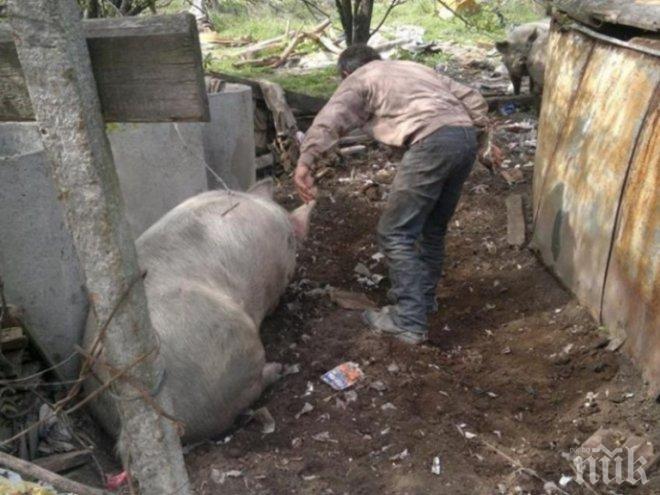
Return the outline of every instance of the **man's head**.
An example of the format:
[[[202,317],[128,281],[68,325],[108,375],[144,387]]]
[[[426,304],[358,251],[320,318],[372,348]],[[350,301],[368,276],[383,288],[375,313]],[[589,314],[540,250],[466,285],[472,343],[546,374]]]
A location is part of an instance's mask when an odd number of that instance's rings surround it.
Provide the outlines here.
[[[375,60],[381,60],[380,54],[372,48],[363,44],[357,44],[349,47],[340,54],[338,61],[338,68],[342,78],[345,78],[360,67]]]

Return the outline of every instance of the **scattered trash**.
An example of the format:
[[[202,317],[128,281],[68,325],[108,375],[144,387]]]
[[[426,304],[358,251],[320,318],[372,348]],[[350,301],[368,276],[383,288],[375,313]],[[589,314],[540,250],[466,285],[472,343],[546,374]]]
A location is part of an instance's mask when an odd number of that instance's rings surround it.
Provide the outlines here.
[[[344,393],[344,397],[347,403],[356,402],[358,398],[358,394],[355,390],[351,390]]]
[[[514,185],[518,183],[524,182],[525,178],[523,172],[518,168],[514,168],[510,169],[500,169],[500,175],[504,178],[508,185]]]
[[[517,105],[513,102],[505,102],[505,103],[500,104],[499,111],[502,115],[507,116],[512,114],[516,112],[518,109]]]
[[[324,443],[338,443],[338,441],[334,439],[331,438],[329,432],[327,431],[323,431],[325,432],[322,432],[312,436],[312,439],[319,442]]]
[[[375,308],[376,305],[366,294],[339,290],[335,290],[330,293],[331,300],[341,308],[351,310],[361,310]]]
[[[564,492],[562,491],[564,490],[560,490],[558,486],[553,482],[547,481],[549,482],[545,482],[543,488],[546,495],[553,495]]]
[[[282,376],[285,376],[299,373],[300,371],[300,364],[298,363],[297,363],[289,365],[285,365],[282,372]]]
[[[477,435],[466,430],[464,429],[468,426],[464,423],[460,423],[462,424],[456,425],[456,426],[460,434],[468,440],[473,439],[477,437]]]
[[[371,256],[371,259],[377,262],[378,262],[384,259],[385,257],[384,253],[378,252]]]
[[[276,424],[274,419],[269,411],[265,406],[254,411],[252,415],[253,419],[254,419],[262,425],[262,434],[270,434],[274,432],[276,428]]]
[[[72,451],[76,448],[73,444],[73,434],[72,429],[68,422],[60,416],[56,415],[52,409],[48,404],[42,404],[39,410],[39,423],[38,432],[39,438],[43,440],[42,444],[40,447],[44,453],[67,452]]]
[[[55,491],[49,488],[23,480],[19,474],[12,471],[0,468],[0,494],[17,495],[57,495]]]
[[[302,438],[298,437],[297,437],[293,439],[292,438],[291,444],[292,448],[299,448],[302,446],[303,442]]]
[[[432,462],[431,471],[433,474],[438,476],[442,474],[442,466],[441,461],[439,456],[435,456],[437,457],[434,457]]]
[[[381,410],[385,411],[390,410],[396,410],[397,408],[395,405],[390,402],[388,402],[381,405]]]
[[[310,381],[308,381],[306,385],[306,390],[302,397],[306,397],[310,395],[314,392],[314,384]]]
[[[508,346],[507,346],[502,349],[501,353],[507,355],[507,354],[511,354],[512,352],[511,348]]]
[[[400,369],[398,365],[394,362],[393,362],[387,366],[387,371],[391,373],[396,373],[400,371]]]
[[[299,419],[302,415],[306,414],[314,410],[314,406],[306,401],[301,410],[295,415],[295,419]]]
[[[379,380],[371,383],[370,383],[369,387],[377,391],[382,392],[386,391],[388,387],[385,383]]]
[[[573,477],[571,476],[566,475],[562,475],[559,481],[559,485],[563,488],[565,488],[573,479]]]
[[[343,390],[351,386],[363,378],[364,375],[358,364],[354,362],[346,362],[339,365],[321,376],[321,380],[336,390]]]
[[[409,457],[409,453],[407,448],[401,452],[390,457],[389,460],[392,461],[400,461],[405,459]]]
[[[128,474],[126,470],[114,475],[107,475],[106,480],[106,489],[112,491],[116,491],[122,486],[126,484],[128,480]]]
[[[366,277],[370,277],[371,273],[367,266],[362,263],[358,263],[354,268],[354,272],[358,274]]]
[[[222,485],[226,482],[227,478],[237,478],[243,475],[242,471],[237,470],[233,470],[222,472],[220,470],[213,468],[211,471],[211,480],[216,484]]]

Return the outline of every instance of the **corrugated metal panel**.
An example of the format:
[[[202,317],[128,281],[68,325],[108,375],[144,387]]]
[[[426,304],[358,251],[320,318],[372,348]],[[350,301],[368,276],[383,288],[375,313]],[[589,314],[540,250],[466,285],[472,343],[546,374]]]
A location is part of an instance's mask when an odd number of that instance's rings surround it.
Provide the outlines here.
[[[630,169],[619,211],[619,216],[605,286],[602,310],[602,320],[608,327],[625,329],[627,334],[627,346],[632,355],[637,357],[650,383],[655,384],[655,394],[660,394],[660,110],[659,106],[660,90],[656,89],[655,97],[649,109]]]
[[[631,337],[630,349],[660,388],[660,326],[658,320],[658,259],[660,251],[660,216],[658,209],[660,153],[658,145],[658,87],[660,79],[660,58],[590,38],[580,32],[552,32],[543,105],[540,122],[534,186],[535,220],[533,244],[543,259],[596,317],[613,327],[623,328]]]

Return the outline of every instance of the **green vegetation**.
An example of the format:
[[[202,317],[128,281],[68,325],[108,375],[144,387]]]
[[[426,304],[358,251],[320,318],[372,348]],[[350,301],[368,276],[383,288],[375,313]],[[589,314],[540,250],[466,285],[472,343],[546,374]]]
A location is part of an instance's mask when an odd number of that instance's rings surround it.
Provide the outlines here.
[[[466,44],[480,43],[492,44],[495,40],[504,38],[507,27],[542,18],[542,12],[533,0],[495,0],[480,2],[482,9],[478,14],[464,16],[470,25],[457,18],[443,19],[437,15],[438,2],[434,0],[410,0],[404,4],[392,10],[381,33],[385,37],[391,36],[391,28],[406,25],[420,26],[425,29],[424,41],[453,41]],[[291,32],[310,27],[318,22],[300,0],[281,0],[277,2],[252,2],[248,5],[237,0],[220,0],[220,11],[212,13],[210,17],[215,30],[223,38],[239,38],[248,36],[255,41],[268,39],[283,34],[287,29]],[[330,96],[340,81],[333,68],[314,69],[309,71],[293,70],[275,70],[261,67],[233,66],[237,59],[233,56],[240,48],[216,49],[206,63],[208,69],[249,78],[265,78],[277,82],[287,89],[317,96]],[[448,56],[443,53],[418,56],[403,52],[400,57],[434,66],[439,63],[448,61]],[[373,19],[374,26],[380,21],[389,4],[389,0],[377,1]],[[298,46],[298,51],[309,52],[318,49],[313,43],[308,41]],[[326,12],[334,13],[333,2],[318,2]],[[260,53],[260,58],[281,53],[282,47]],[[336,15],[332,25],[338,33],[342,30]],[[170,8],[181,10],[179,4],[183,0],[174,0]]]

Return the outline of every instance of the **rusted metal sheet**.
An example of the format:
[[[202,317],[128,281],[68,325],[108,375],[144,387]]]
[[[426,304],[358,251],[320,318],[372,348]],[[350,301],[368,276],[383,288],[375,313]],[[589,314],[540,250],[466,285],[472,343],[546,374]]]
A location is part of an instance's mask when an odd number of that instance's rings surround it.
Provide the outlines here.
[[[625,329],[627,336],[626,347],[639,362],[647,379],[652,386],[654,395],[660,394],[660,105],[660,89],[656,88],[654,99],[651,103],[631,164],[620,206],[612,252],[607,274],[602,309],[602,320],[608,328]]]
[[[660,165],[657,116],[660,58],[589,38],[580,32],[552,32],[543,104],[540,122],[534,186],[535,220],[533,244],[544,260],[598,320],[627,332],[631,337],[630,350],[650,376],[656,376],[660,388],[660,345],[658,311],[652,304],[658,305],[658,253],[660,249],[660,216],[658,212],[658,169]]]
[[[561,140],[565,125],[569,119],[574,100],[579,88],[583,73],[595,42],[582,35],[572,32],[560,33],[554,25],[549,37],[547,66],[545,74],[545,83],[546,89],[542,105],[541,113],[543,117],[539,122],[539,135],[544,139],[539,139],[535,162],[533,188],[534,207],[533,212],[538,212],[538,200],[547,170],[551,167],[555,150]]]
[[[658,31],[660,27],[660,0],[554,0],[553,6],[577,20],[591,26],[599,27],[606,23],[633,27],[651,31]]]

